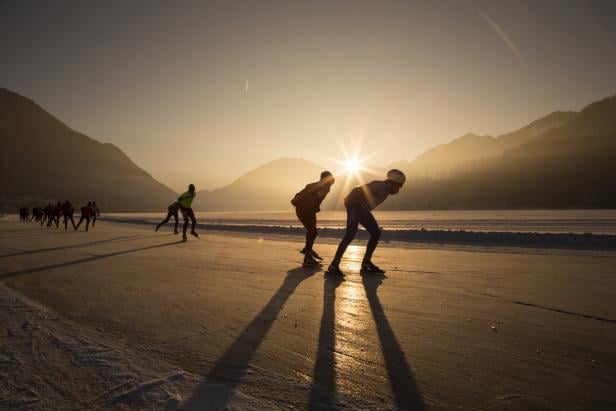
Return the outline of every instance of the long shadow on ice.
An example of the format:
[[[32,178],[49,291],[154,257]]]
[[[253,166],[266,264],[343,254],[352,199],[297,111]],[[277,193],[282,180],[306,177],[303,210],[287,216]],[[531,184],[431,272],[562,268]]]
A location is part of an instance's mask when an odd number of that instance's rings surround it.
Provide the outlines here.
[[[197,388],[192,397],[183,404],[183,408],[190,410],[213,410],[226,409],[229,402],[234,396],[236,388],[242,381],[251,361],[284,305],[300,283],[314,274],[317,270],[300,267],[288,271],[283,283],[269,301],[245,328],[205,377],[205,381]],[[225,387],[220,387],[222,382]]]
[[[47,248],[34,250],[23,251],[0,255],[0,258],[4,258],[25,255],[33,254],[45,252],[70,249],[83,247],[100,244],[113,243],[136,240],[136,239],[145,238],[145,236],[135,235],[131,236],[126,236],[96,241],[77,244],[61,246]]]
[[[336,402],[336,375],[335,352],[336,337],[335,334],[335,308],[336,288],[344,281],[341,277],[333,275],[326,275],[324,284],[323,311],[319,333],[318,346],[313,374],[313,383],[310,389],[308,408],[313,409],[331,408],[335,406]]]
[[[7,240],[12,240],[12,239],[28,237],[33,239],[43,237],[47,237],[53,235],[57,235],[62,232],[64,232],[64,229],[58,229],[54,227],[52,228],[40,227],[33,230],[21,230],[18,232],[13,233],[7,236],[3,236],[10,233],[7,231],[0,231],[0,239]],[[70,230],[67,234],[72,232]]]
[[[5,234],[22,233],[26,234],[28,233],[32,233],[45,232],[43,228],[41,227],[38,227],[34,228],[21,229],[11,230],[2,230],[0,231],[0,235]]]
[[[47,266],[37,267],[6,273],[0,273],[0,279],[2,279],[49,270],[66,267],[112,257],[136,252],[146,250],[169,246],[183,243],[180,241],[174,241],[172,242],[166,243],[120,251],[104,254],[94,256],[66,262],[49,265]]]
[[[384,311],[377,293],[378,287],[382,284],[382,280],[387,277],[368,273],[362,273],[362,281],[377,330],[381,346],[387,372],[396,407],[403,410],[421,410],[425,408],[425,404],[417,387],[410,366],[393,330],[390,325]]]

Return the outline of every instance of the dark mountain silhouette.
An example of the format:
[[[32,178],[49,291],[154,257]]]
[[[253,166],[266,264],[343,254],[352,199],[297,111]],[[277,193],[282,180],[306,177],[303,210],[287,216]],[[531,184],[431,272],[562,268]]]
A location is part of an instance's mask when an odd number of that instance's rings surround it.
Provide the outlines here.
[[[616,111],[613,97],[589,105],[580,112],[556,112],[537,120],[518,130],[496,137],[469,134],[428,151],[411,162],[405,161],[394,163],[373,173],[364,172],[360,178],[336,174],[337,181],[323,205],[322,209],[341,209],[343,199],[353,186],[376,179],[383,179],[387,168],[402,168],[407,174],[410,180],[398,196],[393,196],[379,208],[394,210],[415,209],[498,208],[616,207],[615,192],[608,186],[616,171],[612,159],[616,154]],[[199,210],[226,211],[291,210],[290,198],[306,184],[316,180],[323,168],[306,160],[286,158],[274,161],[255,169],[228,186],[217,190],[201,192],[196,203]]]
[[[611,188],[616,169],[616,96],[589,105],[580,112],[555,112],[514,132],[495,137],[469,134],[428,151],[411,162],[404,161],[392,164],[386,168],[399,167],[408,173],[409,181],[401,193],[383,204],[382,209],[580,207],[616,207],[616,191]],[[178,195],[136,165],[116,146],[99,142],[72,130],[30,100],[0,87],[0,206],[12,209],[23,204],[32,206],[48,199],[63,200],[68,198],[78,205],[93,198],[105,211],[163,211]],[[322,167],[304,159],[284,158],[270,162],[251,171],[227,186],[219,189],[199,192],[195,202],[195,209],[211,211],[242,211],[291,210],[290,199],[308,183],[318,180]],[[337,180],[322,209],[342,208],[342,200],[352,187],[361,182],[384,178],[385,168],[372,173],[364,172],[360,177],[341,174],[334,169]]]
[[[268,163],[250,171],[227,186],[218,189],[198,191],[194,206],[196,210],[219,211],[252,211],[275,210],[286,210],[290,208],[290,200],[299,189],[309,182],[318,180],[323,168],[306,160],[295,158],[281,158]]]
[[[103,211],[161,211],[178,196],[175,192],[157,181],[134,163],[115,145],[102,143],[71,129],[31,100],[0,87],[0,158],[2,171],[0,201],[7,208],[22,203],[31,206],[42,201],[55,199],[61,201],[69,199],[78,206],[89,200],[95,200]]]
[[[390,168],[400,168],[410,176],[417,177],[446,177],[460,167],[468,167],[482,160],[497,156],[512,148],[520,145],[549,130],[564,125],[576,117],[577,113],[572,111],[565,112],[555,112],[533,122],[524,127],[513,132],[494,137],[487,135],[483,136],[470,133],[445,144],[440,145],[428,150],[411,161],[403,161],[391,164]]]
[[[466,168],[460,168],[449,177],[440,179],[416,178],[392,201],[385,205],[391,209],[458,208],[559,208],[563,207],[574,208],[616,208],[616,192],[613,188],[613,181],[616,171],[616,95],[591,104],[564,125],[549,130],[516,147],[507,150],[500,156],[484,160]]]
[[[343,209],[342,200],[355,185],[377,179],[383,179],[387,169],[398,168],[403,169],[413,181],[415,187],[411,191],[405,190],[401,195],[392,197],[384,206],[390,209],[427,208],[434,206],[442,208],[457,207],[453,195],[446,190],[442,193],[443,198],[435,203],[430,197],[436,194],[430,190],[441,190],[438,182],[453,181],[451,176],[476,167],[482,168],[487,159],[499,157],[507,150],[530,141],[546,132],[568,123],[578,116],[576,112],[554,112],[516,131],[496,137],[468,134],[449,143],[431,149],[411,162],[401,161],[380,169],[371,167],[375,172],[365,171],[359,176],[336,175],[337,181],[331,192],[322,205],[323,209]],[[291,210],[290,198],[306,184],[318,180],[318,176],[324,168],[303,159],[285,158],[268,163],[248,173],[230,185],[216,190],[200,192],[195,202],[197,210],[220,211],[242,211]],[[422,195],[412,198],[408,194],[416,195],[416,187],[423,187]],[[469,206],[460,204],[460,208]]]

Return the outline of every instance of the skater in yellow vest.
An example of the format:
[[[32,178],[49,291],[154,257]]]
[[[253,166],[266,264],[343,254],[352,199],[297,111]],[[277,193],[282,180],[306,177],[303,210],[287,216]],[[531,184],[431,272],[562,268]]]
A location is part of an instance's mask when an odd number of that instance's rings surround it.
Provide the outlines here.
[[[188,191],[182,194],[178,198],[178,200],[184,221],[183,230],[183,241],[187,241],[186,233],[188,225],[189,217],[192,223],[191,228],[191,234],[196,237],[199,237],[195,230],[196,223],[196,219],[194,213],[192,209],[192,204],[193,200],[196,195],[195,191],[195,187],[193,184],[189,184]]]

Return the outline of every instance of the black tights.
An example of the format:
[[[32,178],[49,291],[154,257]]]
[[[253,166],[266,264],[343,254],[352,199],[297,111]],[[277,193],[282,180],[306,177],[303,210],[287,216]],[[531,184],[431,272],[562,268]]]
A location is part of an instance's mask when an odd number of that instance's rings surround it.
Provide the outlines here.
[[[375,219],[370,210],[362,207],[350,205],[347,209],[347,219],[345,235],[339,245],[333,261],[335,263],[339,263],[348,247],[355,237],[360,223],[370,234],[370,238],[367,245],[364,261],[370,261],[378,243],[381,233],[381,231]]]
[[[67,225],[69,220],[71,221],[73,228],[75,228],[75,222],[73,216],[73,214],[69,213],[64,213],[64,220],[65,230],[67,229]]]
[[[296,214],[298,218],[307,230],[306,237],[306,243],[305,245],[306,255],[308,255],[308,252],[312,250],[315,240],[317,236],[316,215],[314,211],[307,210],[299,208],[296,208]]]
[[[84,220],[85,218],[86,222],[85,231],[88,231],[89,226],[90,222],[90,217],[92,217],[88,214],[82,213],[79,221],[77,225],[76,224],[75,229],[76,231]]]
[[[166,217],[162,222],[158,224],[157,229],[157,230],[165,224],[170,221],[171,217],[174,217],[175,221],[174,230],[174,232],[177,232],[178,224],[178,213],[177,211],[173,212],[169,211]]]
[[[192,209],[193,208],[181,208],[182,213],[184,221],[183,230],[183,236],[186,237],[186,233],[188,225],[188,221],[190,217],[191,223],[192,221],[191,231],[194,231],[196,226],[196,218]]]

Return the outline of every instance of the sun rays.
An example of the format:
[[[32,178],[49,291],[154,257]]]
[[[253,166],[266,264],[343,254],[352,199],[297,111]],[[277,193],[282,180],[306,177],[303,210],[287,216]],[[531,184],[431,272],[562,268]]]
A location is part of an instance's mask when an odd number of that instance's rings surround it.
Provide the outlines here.
[[[382,150],[371,150],[368,154],[364,148],[365,133],[360,132],[353,135],[343,137],[330,130],[331,138],[333,144],[338,147],[338,154],[335,156],[315,153],[319,163],[334,165],[330,170],[337,179],[337,181],[342,183],[342,187],[336,187],[337,194],[335,198],[336,208],[343,208],[343,202],[345,198],[354,186],[366,184],[371,178],[379,178],[383,170],[374,168],[369,166],[369,162],[373,160]]]
[[[356,175],[360,169],[361,165],[358,160],[354,158],[350,158],[345,161],[345,168],[347,173],[351,175]]]

